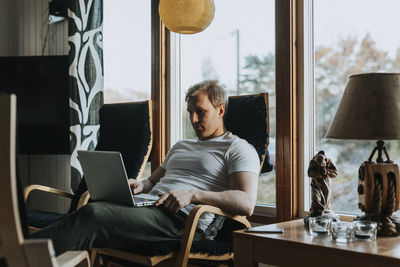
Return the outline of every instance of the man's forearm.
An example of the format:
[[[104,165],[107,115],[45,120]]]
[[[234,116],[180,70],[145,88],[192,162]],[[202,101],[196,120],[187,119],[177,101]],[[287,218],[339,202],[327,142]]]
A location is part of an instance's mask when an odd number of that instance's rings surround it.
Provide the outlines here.
[[[257,174],[250,172],[234,172],[229,175],[230,190],[218,192],[195,190],[175,190],[162,194],[156,203],[156,206],[162,205],[169,210],[176,213],[179,209],[192,203],[197,204],[206,204],[215,206],[234,214],[250,216],[253,212],[257,197]]]
[[[142,192],[144,193],[148,193],[154,186],[154,184],[148,179],[141,181],[142,185],[143,183],[143,188]]]
[[[228,212],[241,215],[251,216],[254,210],[255,205],[256,201],[255,197],[251,196],[247,193],[243,191],[239,190],[228,190],[220,192],[200,191],[194,191],[193,194],[192,202],[198,204],[206,204],[215,206],[220,208]]]
[[[164,175],[166,171],[161,167],[158,167],[151,175],[148,179],[141,181],[143,188],[142,192],[144,193],[148,193],[160,180]]]

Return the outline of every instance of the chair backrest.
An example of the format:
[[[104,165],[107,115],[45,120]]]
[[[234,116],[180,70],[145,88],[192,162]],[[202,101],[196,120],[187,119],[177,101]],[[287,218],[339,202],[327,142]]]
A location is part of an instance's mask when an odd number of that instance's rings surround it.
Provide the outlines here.
[[[150,99],[145,101],[110,104],[104,104],[99,111],[99,121],[100,125],[98,143],[95,150],[102,151],[116,151],[121,152],[128,178],[140,179],[150,155],[152,146],[152,103]],[[88,190],[84,179],[83,178],[79,185],[74,197],[71,202],[69,213],[77,209],[82,194]]]
[[[20,222],[26,218],[26,212],[23,198],[22,189],[19,183],[16,165],[16,95],[0,95],[0,263],[9,267],[29,267],[34,266],[49,267],[72,266],[82,264],[78,266],[88,266],[89,260],[87,252],[67,252],[60,256],[60,262],[57,261],[53,247],[51,239],[25,239],[28,235],[28,229],[26,221]]]
[[[266,93],[236,96],[229,96],[227,112],[224,118],[225,128],[241,138],[246,140],[255,147],[260,159],[260,172],[268,172],[272,170],[273,166],[270,161],[268,150],[269,138],[269,109],[268,94]],[[222,228],[217,233],[215,240],[229,242],[233,242],[232,231],[243,228],[243,226],[239,223],[228,219],[224,221]]]
[[[9,266],[28,266],[21,246],[24,241],[23,230],[20,223],[20,218],[18,206],[16,175],[16,154],[15,150],[16,144],[16,95],[0,95],[0,219],[0,254],[5,257]]]
[[[128,176],[136,179],[140,179],[150,154],[152,145],[152,118],[151,113],[152,109],[150,100],[147,101],[112,104],[106,104],[101,107],[99,112],[100,122],[100,126],[98,143],[95,150],[112,151],[119,151],[122,155]]]
[[[232,96],[228,98],[227,112],[224,119],[225,127],[230,131],[241,138],[246,140],[254,146],[260,158],[261,166],[261,172],[266,172],[271,171],[273,167],[269,160],[268,146],[269,142],[269,114],[268,93],[261,93],[250,95]]]

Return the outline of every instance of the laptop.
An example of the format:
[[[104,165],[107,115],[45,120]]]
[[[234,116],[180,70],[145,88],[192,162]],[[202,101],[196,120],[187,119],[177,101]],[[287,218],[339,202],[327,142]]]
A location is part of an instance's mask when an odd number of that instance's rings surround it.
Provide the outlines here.
[[[122,156],[119,152],[101,151],[86,151],[78,150],[78,158],[81,164],[89,193],[92,200],[99,201],[107,201],[125,205],[138,207],[143,206],[150,206],[154,204],[159,197],[148,194],[141,194],[133,195],[128,182],[128,179],[123,161]]]

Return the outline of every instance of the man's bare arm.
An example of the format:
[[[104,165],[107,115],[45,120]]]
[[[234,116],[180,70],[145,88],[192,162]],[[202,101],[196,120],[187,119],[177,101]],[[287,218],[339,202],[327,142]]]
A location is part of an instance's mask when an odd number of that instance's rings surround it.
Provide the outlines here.
[[[257,197],[258,177],[255,173],[247,172],[235,172],[230,175],[229,178],[231,190],[219,192],[188,190],[171,191],[162,195],[155,205],[165,204],[163,205],[172,212],[176,212],[181,208],[191,203],[212,205],[220,208],[228,212],[236,214],[249,216],[253,213]]]
[[[154,185],[158,183],[163,176],[164,176],[166,171],[161,167],[159,167],[154,171],[148,179],[142,181],[138,181],[134,179],[129,179],[128,181],[134,195],[135,194],[144,193],[148,193],[154,186]]]

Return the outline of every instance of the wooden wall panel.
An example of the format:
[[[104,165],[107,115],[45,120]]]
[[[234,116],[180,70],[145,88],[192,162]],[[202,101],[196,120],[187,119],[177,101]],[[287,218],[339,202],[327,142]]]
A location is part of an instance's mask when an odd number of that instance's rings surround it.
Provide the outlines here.
[[[0,47],[0,56],[8,55],[6,54],[11,53],[15,53],[16,49],[15,45],[17,37],[16,36],[15,26],[16,20],[15,15],[14,17],[16,7],[16,3],[12,1],[8,1],[0,0],[0,32],[1,36]]]
[[[29,161],[29,184],[41,184],[68,191],[70,191],[69,155],[31,155],[29,156],[25,155],[22,157],[27,157]],[[68,210],[70,201],[47,193],[34,191],[29,200],[29,207],[33,209],[64,212]]]
[[[0,0],[0,56],[30,56],[53,55],[68,55],[68,31],[67,20],[54,24],[48,24],[48,6],[49,0]],[[35,183],[55,187],[63,190],[70,191],[70,164],[69,155],[21,155],[19,158],[20,172],[23,185],[31,184]],[[64,211],[68,209],[70,201],[56,197],[50,196],[46,193],[33,193],[29,201],[29,207],[43,210],[60,211]],[[46,43],[46,31],[48,34]]]

